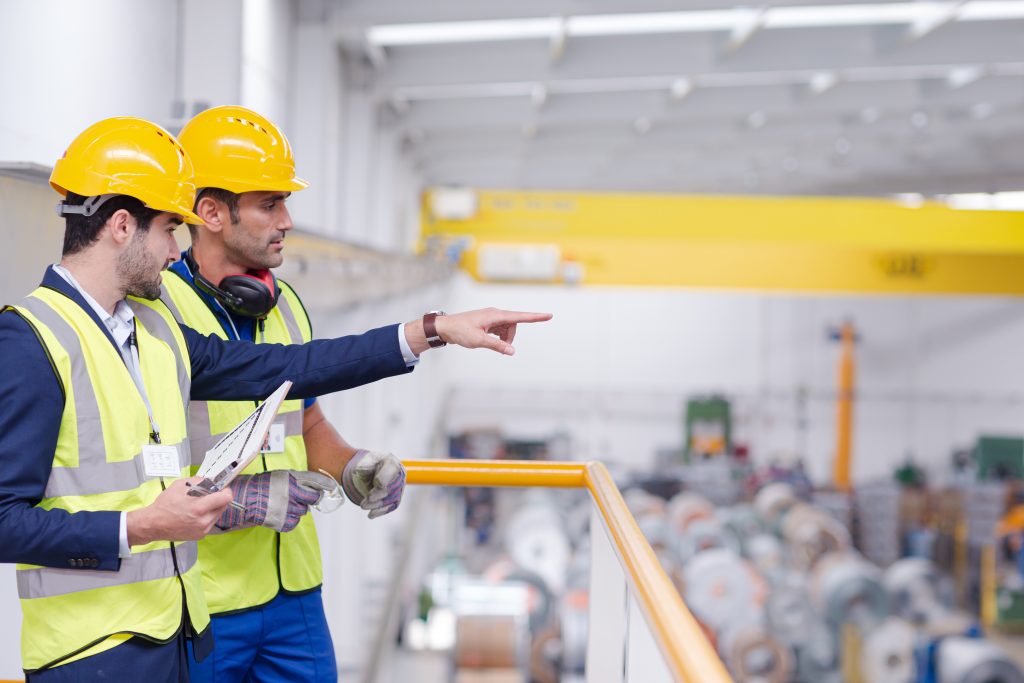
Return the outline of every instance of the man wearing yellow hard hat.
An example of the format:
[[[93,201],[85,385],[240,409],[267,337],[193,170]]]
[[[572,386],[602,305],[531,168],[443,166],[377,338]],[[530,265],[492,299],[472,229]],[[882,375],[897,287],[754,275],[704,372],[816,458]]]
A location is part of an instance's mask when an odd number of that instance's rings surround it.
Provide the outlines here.
[[[202,223],[189,226],[193,244],[165,277],[165,301],[179,321],[207,334],[259,343],[294,344],[311,340],[311,322],[296,292],[270,270],[282,264],[285,239],[293,225],[285,200],[309,184],[297,177],[290,142],[274,123],[250,109],[224,105],[199,113],[182,129],[179,138],[196,167],[197,200],[195,209]],[[209,537],[200,544],[204,583],[219,647],[191,672],[194,681],[292,680],[333,681],[337,676],[335,655],[321,599],[322,573],[319,544],[312,516],[306,516],[294,531],[284,534],[260,526]],[[286,402],[275,425],[280,436],[248,471],[253,474],[281,469],[304,469],[327,472],[345,484],[350,497],[376,517],[397,508],[404,488],[405,470],[394,455],[355,450],[328,423],[315,399]],[[251,408],[239,402],[193,402],[189,408],[194,466],[202,444],[220,439],[223,430]],[[403,329],[395,336],[410,367],[418,360],[409,348]],[[237,563],[240,556],[254,558],[245,564]]]
[[[204,333],[262,343],[304,343],[312,337],[311,324],[297,293],[270,271],[281,264],[287,236],[293,225],[286,203],[290,194],[309,185],[297,176],[290,143],[276,124],[256,112],[239,106],[221,106],[199,113],[181,131],[180,140],[196,166],[197,201],[194,210],[203,222],[189,226],[193,244],[170,269],[173,275],[165,278],[165,301],[180,321]],[[245,529],[206,538],[200,543],[203,577],[218,645],[210,658],[192,669],[193,681],[334,681],[337,677],[334,651],[321,600],[322,573],[319,546],[312,516],[306,516],[294,531],[283,535],[264,528]],[[405,471],[394,454],[353,449],[326,420],[317,402],[291,402],[277,428],[284,438],[249,469],[253,474],[285,468],[325,471],[338,480],[349,498],[375,518],[398,508],[404,488]],[[189,410],[194,455],[202,443],[220,438],[220,431],[250,407],[232,402],[194,402]],[[422,350],[445,343],[436,330],[443,312],[428,312],[419,324],[396,330],[404,361],[412,368]],[[235,560],[239,555],[256,558],[243,566]]]
[[[78,136],[55,166],[50,183],[65,198],[57,206],[66,223],[62,260],[47,270],[39,288],[0,314],[0,343],[12,362],[0,378],[0,562],[17,562],[17,582],[23,612],[22,661],[29,681],[136,680],[155,682],[188,680],[187,640],[199,660],[213,647],[196,543],[214,527],[267,525],[279,530],[293,529],[330,484],[299,471],[237,477],[229,489],[203,497],[188,496],[191,455],[186,417],[190,400],[264,400],[285,378],[294,381],[289,399],[301,399],[409,372],[393,326],[350,337],[292,346],[240,344],[204,335],[177,323],[159,297],[163,270],[177,255],[173,232],[182,220],[195,224],[193,168],[184,148],[165,130],[139,118],[115,118],[96,123]],[[466,347],[494,346],[489,329],[546,317],[489,310],[451,316],[442,332]],[[423,336],[414,346],[426,348]]]

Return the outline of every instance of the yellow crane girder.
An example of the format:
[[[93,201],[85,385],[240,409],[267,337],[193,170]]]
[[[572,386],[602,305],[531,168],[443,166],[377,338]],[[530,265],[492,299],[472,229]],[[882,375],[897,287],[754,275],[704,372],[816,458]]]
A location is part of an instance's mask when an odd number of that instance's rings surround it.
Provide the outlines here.
[[[481,250],[519,245],[525,249],[557,247],[561,259],[584,285],[625,285],[819,292],[1024,295],[1024,212],[955,210],[936,202],[913,208],[882,199],[752,197],[619,194],[478,190],[473,215],[450,219],[434,213],[433,193],[446,190],[431,190],[424,195],[421,232],[425,242],[464,243],[460,265],[479,280],[492,279],[479,267]],[[546,281],[561,282],[564,276],[554,272]]]

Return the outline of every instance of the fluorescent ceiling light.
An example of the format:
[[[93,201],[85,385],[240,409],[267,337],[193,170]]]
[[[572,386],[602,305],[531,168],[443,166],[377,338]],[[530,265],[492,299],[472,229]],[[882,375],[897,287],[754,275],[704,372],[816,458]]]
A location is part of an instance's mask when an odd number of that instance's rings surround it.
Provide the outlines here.
[[[966,2],[924,0],[916,2],[879,2],[862,4],[774,7],[762,11],[741,7],[723,10],[710,10],[569,16],[432,23],[382,25],[367,29],[367,39],[371,44],[383,47],[395,46],[539,39],[556,40],[562,38],[697,32],[741,32],[753,22],[763,29],[798,29],[900,24],[927,26],[950,18],[954,21],[986,21],[1024,19],[1024,0],[974,0]]]
[[[941,13],[943,7],[952,3],[923,3],[904,3],[777,7],[770,10],[765,19],[765,29],[783,29],[875,25],[909,23],[930,17],[934,14]]]
[[[514,19],[436,23],[382,25],[370,27],[367,32],[368,41],[373,45],[389,46],[502,41],[524,39],[549,39],[560,30],[560,20],[556,18],[531,18],[529,19]]]
[[[960,11],[959,19],[965,21],[978,21],[995,20],[1024,19],[1024,2],[1014,1],[983,1],[978,0],[964,4]]]
[[[721,31],[731,30],[746,11],[740,10],[713,10],[711,11],[687,11],[673,12],[575,16],[567,19],[567,30],[569,35],[577,37],[658,33]]]
[[[970,64],[926,64],[920,65],[852,67],[833,72],[809,70],[703,73],[680,77],[675,75],[554,80],[541,83],[525,81],[406,86],[395,88],[393,96],[411,101],[515,97],[538,98],[538,86],[543,86],[547,96],[664,91],[675,101],[683,100],[696,88],[739,88],[793,86],[806,86],[813,92],[826,92],[840,83],[864,83],[910,81],[935,79],[959,83],[968,73],[972,74],[981,67]],[[985,64],[984,75],[1002,76],[1007,75],[1015,76],[1024,75],[1024,62]],[[878,119],[878,109],[870,107],[861,113],[864,123],[872,123]]]
[[[1024,191],[1016,191],[1014,192],[977,193],[950,194],[945,197],[946,202],[951,208],[963,210],[1024,211]]]

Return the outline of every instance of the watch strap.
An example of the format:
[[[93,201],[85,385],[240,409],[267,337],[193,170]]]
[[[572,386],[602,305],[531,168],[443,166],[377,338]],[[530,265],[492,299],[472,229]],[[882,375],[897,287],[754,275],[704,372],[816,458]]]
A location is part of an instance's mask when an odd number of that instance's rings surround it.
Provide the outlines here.
[[[436,327],[436,318],[440,315],[444,315],[444,311],[432,311],[427,313],[423,317],[423,328],[427,343],[432,348],[444,347],[448,343],[443,340],[437,332]]]

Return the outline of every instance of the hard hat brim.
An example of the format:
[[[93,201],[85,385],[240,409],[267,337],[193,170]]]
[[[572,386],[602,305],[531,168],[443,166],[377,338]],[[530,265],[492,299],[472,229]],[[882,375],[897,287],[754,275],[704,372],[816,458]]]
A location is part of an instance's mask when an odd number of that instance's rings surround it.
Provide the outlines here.
[[[246,192],[296,192],[307,188],[309,184],[305,179],[295,178],[263,182],[249,180],[245,181],[221,178],[205,178],[201,176],[196,176],[196,185],[198,190],[209,188],[219,188],[237,194],[242,194]]]

